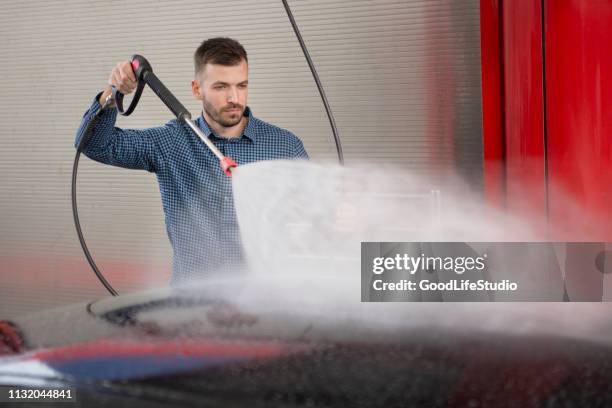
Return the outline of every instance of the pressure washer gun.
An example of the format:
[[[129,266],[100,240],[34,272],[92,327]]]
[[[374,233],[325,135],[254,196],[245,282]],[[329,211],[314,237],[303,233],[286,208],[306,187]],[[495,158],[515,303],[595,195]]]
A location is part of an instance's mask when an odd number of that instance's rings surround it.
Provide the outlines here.
[[[137,88],[129,107],[125,112],[123,108],[123,94],[113,86],[112,91],[116,106],[119,113],[124,116],[130,115],[134,110],[139,100],[146,83],[162,101],[173,113],[179,121],[185,122],[216,156],[219,160],[223,171],[227,176],[231,176],[232,168],[237,167],[237,163],[231,158],[223,155],[219,149],[212,143],[193,121],[189,112],[163,84],[153,72],[152,68],[148,61],[143,57],[139,55],[134,55],[130,61],[138,83]]]

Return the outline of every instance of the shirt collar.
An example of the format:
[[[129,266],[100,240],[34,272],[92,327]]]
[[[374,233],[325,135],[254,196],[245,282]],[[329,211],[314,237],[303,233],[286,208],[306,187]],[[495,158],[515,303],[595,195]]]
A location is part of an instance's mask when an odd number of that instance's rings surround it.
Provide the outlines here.
[[[242,116],[247,116],[248,120],[247,125],[243,132],[243,136],[245,136],[249,139],[254,142],[256,138],[255,132],[256,124],[256,118],[253,117],[250,107],[247,106]],[[197,120],[199,126],[207,137],[209,137],[213,134],[212,130],[204,118],[203,113],[201,113]]]

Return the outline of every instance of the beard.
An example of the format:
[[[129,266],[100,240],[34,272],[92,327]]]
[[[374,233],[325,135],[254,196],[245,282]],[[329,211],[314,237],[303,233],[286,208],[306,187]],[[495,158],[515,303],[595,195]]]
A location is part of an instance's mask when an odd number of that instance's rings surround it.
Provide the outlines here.
[[[213,107],[210,103],[204,102],[203,106],[205,111],[209,117],[220,125],[224,127],[232,127],[239,124],[242,119],[245,109],[243,105],[237,104],[229,104],[218,110]],[[229,115],[227,111],[231,109],[239,109],[239,112],[230,114]]]

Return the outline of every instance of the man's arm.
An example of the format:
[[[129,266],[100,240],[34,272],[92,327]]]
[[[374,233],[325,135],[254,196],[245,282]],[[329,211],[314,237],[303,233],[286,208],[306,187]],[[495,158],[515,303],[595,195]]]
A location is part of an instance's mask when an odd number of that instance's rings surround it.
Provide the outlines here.
[[[117,118],[117,110],[108,107],[97,114],[102,107],[99,102],[102,94],[98,94],[95,98],[90,107],[84,114],[75,138],[75,148],[78,146],[89,126],[90,135],[83,149],[83,153],[89,158],[102,163],[132,169],[141,169],[156,173],[163,165],[165,159],[162,147],[164,140],[170,140],[176,129],[175,123],[171,122],[161,127],[146,129],[122,129],[114,126]]]
[[[104,91],[98,94],[88,110],[84,115],[76,136],[75,145],[77,149],[82,138],[88,133],[82,153],[94,160],[107,164],[134,169],[142,169],[152,172],[158,172],[164,162],[162,145],[165,140],[170,140],[175,128],[171,121],[165,126],[157,128],[140,130],[132,129],[122,129],[114,127],[118,111],[112,108],[102,109],[107,97],[112,94],[112,86],[116,87],[122,94],[127,95],[134,91],[137,86],[136,78],[130,61],[121,61],[113,68],[110,74]]]
[[[293,144],[293,157],[297,159],[304,159],[308,160],[310,158],[309,157],[305,149],[301,140],[294,135],[295,140]]]

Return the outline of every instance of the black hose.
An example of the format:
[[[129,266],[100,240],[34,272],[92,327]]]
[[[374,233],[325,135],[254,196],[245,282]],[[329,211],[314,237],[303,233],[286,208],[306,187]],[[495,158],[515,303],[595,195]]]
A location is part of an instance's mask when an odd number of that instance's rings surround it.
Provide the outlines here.
[[[340,139],[332,112],[324,90],[318,75],[299,30],[289,6],[286,0],[282,0],[283,4],[300,45],[308,64],[315,81],[324,105],[332,130],[335,142],[339,163],[344,166],[343,152]]]
[[[104,108],[101,108],[89,122],[79,142],[73,166],[71,192],[72,202],[72,209],[75,226],[80,243],[87,260],[99,280],[112,296],[117,296],[118,294],[104,277],[103,275],[95,263],[89,251],[84,238],[80,224],[77,206],[77,195],[76,184],[79,159],[82,151],[91,133],[93,126]]]

